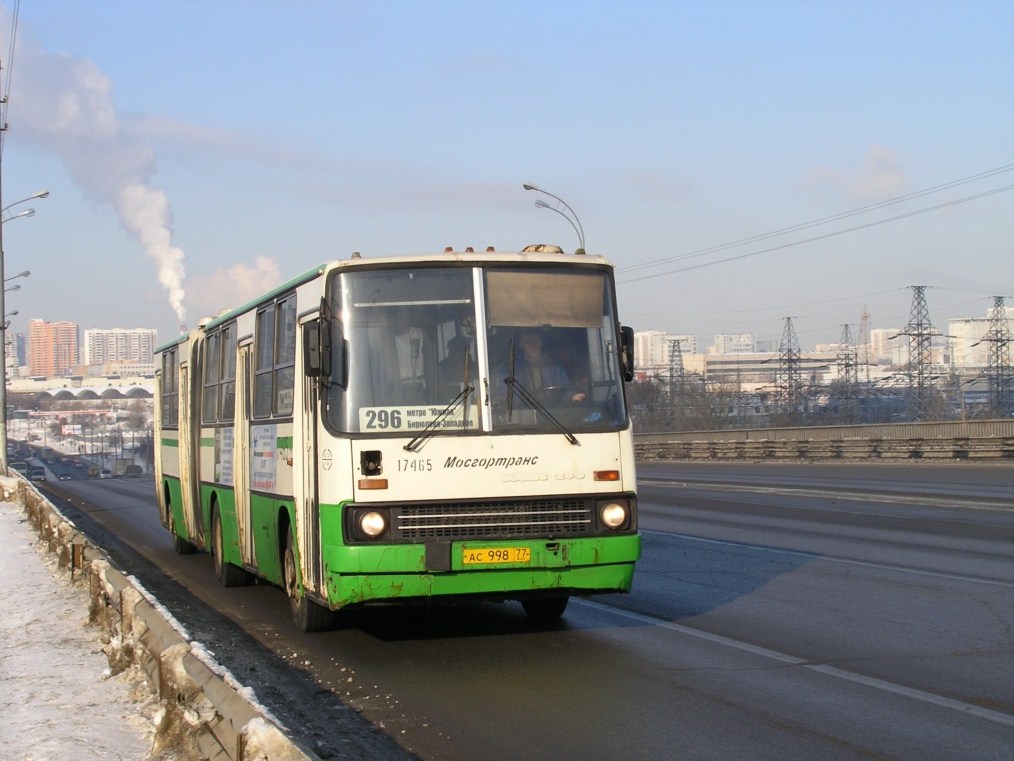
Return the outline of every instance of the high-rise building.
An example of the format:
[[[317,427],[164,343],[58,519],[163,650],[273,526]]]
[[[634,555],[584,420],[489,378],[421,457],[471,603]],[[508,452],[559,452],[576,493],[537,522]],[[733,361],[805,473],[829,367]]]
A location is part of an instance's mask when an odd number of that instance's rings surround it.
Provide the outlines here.
[[[83,334],[82,365],[97,365],[110,362],[129,362],[145,365],[154,365],[154,349],[157,343],[157,332],[153,329],[145,328],[125,329],[121,328],[107,329],[86,329]]]
[[[12,333],[9,331],[4,331],[6,367],[7,379],[18,376],[20,368],[26,363],[26,336],[22,333]]]
[[[990,315],[979,318],[949,318],[947,333],[951,339],[951,350],[952,362],[955,366],[964,367],[986,367],[989,361],[990,349],[990,342],[984,340],[990,328]],[[1009,329],[1014,330],[1014,307],[1006,307],[1005,312]]]
[[[715,335],[712,347],[709,347],[709,353],[722,354],[738,354],[753,353],[755,349],[754,334],[750,333],[742,333],[738,334],[725,334]]]
[[[636,367],[640,369],[663,369],[669,366],[674,341],[679,342],[681,354],[697,354],[697,339],[695,335],[665,333],[661,331],[650,330],[635,333],[634,359]]]
[[[35,319],[29,322],[29,368],[32,376],[58,376],[66,374],[69,370],[78,364],[78,325],[68,322],[59,322],[51,323],[43,320]]]
[[[876,364],[887,364],[898,366],[906,364],[909,360],[909,337],[901,334],[902,328],[889,328],[887,329],[873,329],[869,331],[870,343],[870,362]]]

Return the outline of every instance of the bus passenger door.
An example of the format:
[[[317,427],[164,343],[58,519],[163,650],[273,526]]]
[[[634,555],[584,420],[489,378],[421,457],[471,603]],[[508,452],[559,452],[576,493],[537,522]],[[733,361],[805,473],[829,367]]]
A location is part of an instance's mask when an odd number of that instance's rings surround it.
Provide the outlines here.
[[[255,567],[255,562],[252,533],[250,528],[250,438],[249,412],[251,407],[249,397],[250,384],[249,379],[251,344],[248,342],[239,346],[236,370],[236,403],[234,427],[233,471],[234,475],[234,493],[237,527],[243,563],[250,567]]]
[[[204,547],[204,540],[199,498],[200,464],[197,454],[199,443],[199,427],[200,403],[192,388],[191,357],[189,361],[181,361],[180,369],[179,432],[179,451],[181,482],[180,486],[183,503],[182,507],[189,541],[196,546]]]
[[[306,539],[306,568],[309,586],[323,595],[323,578],[320,533],[318,482],[318,403],[319,379],[305,375],[303,363],[297,362],[297,377],[302,379],[302,394],[301,419],[302,435],[299,439],[304,443],[297,464],[301,475],[301,500],[298,507],[302,512],[302,526],[306,527],[303,535]],[[300,327],[304,331],[310,330],[312,325],[305,323]],[[305,347],[307,341],[301,341],[300,346]]]

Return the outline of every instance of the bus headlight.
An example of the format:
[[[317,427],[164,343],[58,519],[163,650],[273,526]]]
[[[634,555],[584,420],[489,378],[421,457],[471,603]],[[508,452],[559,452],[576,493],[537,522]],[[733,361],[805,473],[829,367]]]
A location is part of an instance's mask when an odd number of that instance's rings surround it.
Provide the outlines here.
[[[601,504],[599,508],[599,516],[601,524],[607,528],[616,529],[622,527],[628,520],[629,514],[628,507],[625,503],[617,501],[612,501]]]
[[[387,528],[387,519],[383,513],[376,511],[368,511],[360,514],[358,518],[359,526],[359,531],[365,536],[371,538],[375,538],[384,534]]]

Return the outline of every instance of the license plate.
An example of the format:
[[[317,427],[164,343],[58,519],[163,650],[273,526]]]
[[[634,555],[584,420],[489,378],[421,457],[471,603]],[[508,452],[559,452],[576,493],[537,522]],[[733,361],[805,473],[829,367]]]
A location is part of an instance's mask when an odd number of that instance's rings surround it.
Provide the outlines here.
[[[463,549],[462,561],[464,565],[526,564],[531,563],[531,551],[529,547],[473,547]]]

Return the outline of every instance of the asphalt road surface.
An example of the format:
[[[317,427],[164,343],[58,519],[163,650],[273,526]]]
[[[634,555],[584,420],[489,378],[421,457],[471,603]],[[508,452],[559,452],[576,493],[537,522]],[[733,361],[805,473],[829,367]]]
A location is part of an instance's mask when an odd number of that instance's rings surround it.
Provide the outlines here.
[[[158,520],[150,481],[133,479],[49,483],[45,486],[66,498],[75,520],[174,612],[289,728],[324,758],[523,759],[899,759],[1014,759],[1014,467],[1007,465],[730,464],[678,463],[641,466],[639,507],[644,549],[631,594],[573,600],[560,624],[536,628],[515,603],[349,610],[339,630],[312,636],[294,631],[282,592],[265,585],[226,590],[216,586],[208,556],[177,556]]]

